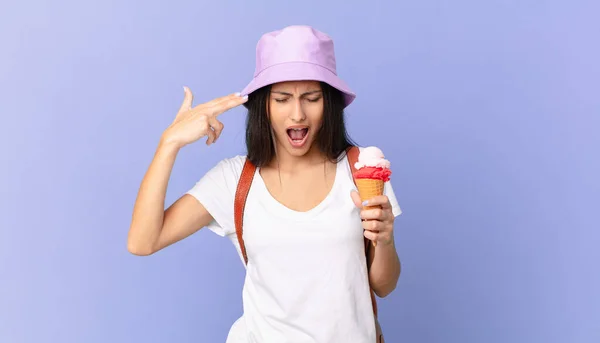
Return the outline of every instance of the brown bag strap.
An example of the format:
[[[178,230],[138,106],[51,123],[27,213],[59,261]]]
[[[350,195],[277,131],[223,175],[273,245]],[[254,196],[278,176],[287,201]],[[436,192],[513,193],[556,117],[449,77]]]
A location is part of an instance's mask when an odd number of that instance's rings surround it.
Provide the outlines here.
[[[234,220],[237,237],[245,263],[247,264],[248,262],[245,246],[242,235],[243,233],[243,223],[244,211],[247,197],[255,174],[256,168],[248,159],[246,159],[242,171],[236,190],[234,202]]]
[[[347,149],[347,154],[348,162],[350,165],[352,171],[356,171],[355,165],[358,161],[359,152],[359,148],[355,146],[352,146]]]
[[[257,168],[246,158],[236,191],[234,203],[234,220],[237,237],[245,263],[248,264],[248,259],[245,246],[243,239],[243,219],[246,200]],[[351,171],[355,171],[355,164],[358,160],[359,148],[355,146],[351,146],[346,151],[351,170]],[[370,289],[373,310],[376,318],[378,312],[377,303],[373,289]],[[368,259],[369,251],[372,246],[367,238],[365,238],[365,251]]]

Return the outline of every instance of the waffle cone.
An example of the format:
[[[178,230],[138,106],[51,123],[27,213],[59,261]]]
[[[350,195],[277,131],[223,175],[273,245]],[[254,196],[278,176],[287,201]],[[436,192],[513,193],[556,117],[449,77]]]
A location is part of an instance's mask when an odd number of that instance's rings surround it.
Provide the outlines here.
[[[355,179],[356,183],[359,195],[360,195],[361,201],[369,200],[376,196],[383,195],[384,193],[384,183],[382,180],[372,179]],[[376,208],[380,206],[370,207],[366,205],[365,209]]]

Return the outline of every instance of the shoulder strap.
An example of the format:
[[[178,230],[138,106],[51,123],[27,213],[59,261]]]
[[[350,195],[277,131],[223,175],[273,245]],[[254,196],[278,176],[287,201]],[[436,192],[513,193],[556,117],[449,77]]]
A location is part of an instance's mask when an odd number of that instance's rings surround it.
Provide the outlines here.
[[[346,150],[347,154],[347,159],[350,166],[350,170],[352,171],[353,180],[356,184],[354,177],[354,173],[356,170],[355,165],[358,160],[359,152],[359,148],[356,146],[351,146]],[[375,317],[377,317],[378,312],[376,299],[375,294],[371,287],[371,298]],[[370,249],[372,249],[372,245],[369,240],[365,237],[365,252],[368,259]],[[368,262],[366,266],[369,266]]]
[[[358,160],[359,152],[359,148],[356,146],[350,146],[346,151],[349,165],[350,164],[351,171],[356,171],[355,165]]]
[[[243,232],[243,218],[246,201],[253,178],[255,174],[256,168],[248,159],[246,159],[242,171],[235,194],[234,205],[234,220],[237,237],[245,263],[247,264],[248,260],[244,243],[242,236]]]

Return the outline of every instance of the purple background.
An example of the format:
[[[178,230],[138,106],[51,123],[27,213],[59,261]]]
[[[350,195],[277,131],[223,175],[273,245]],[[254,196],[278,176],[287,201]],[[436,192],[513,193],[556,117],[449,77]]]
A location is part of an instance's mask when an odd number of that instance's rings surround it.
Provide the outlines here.
[[[359,95],[348,111],[349,131],[360,144],[380,146],[394,165],[393,183],[404,213],[397,221],[396,238],[404,269],[397,291],[380,302],[382,321],[388,342],[600,342],[600,221],[600,147],[600,33],[598,1],[337,1],[136,1],[39,1],[3,2],[0,6],[0,96],[2,165],[0,247],[0,342],[224,342],[230,324],[240,315],[243,267],[229,242],[205,230],[150,257],[135,257],[126,251],[126,239],[133,202],[142,177],[152,157],[160,135],[174,117],[186,84],[194,91],[196,103],[241,90],[253,74],[255,44],[262,33],[293,24],[310,24],[330,34],[335,40],[340,74]],[[239,108],[221,116],[226,128],[218,144],[208,148],[201,142],[184,148],[177,160],[167,194],[168,205],[185,192],[218,160],[244,152],[244,110]]]

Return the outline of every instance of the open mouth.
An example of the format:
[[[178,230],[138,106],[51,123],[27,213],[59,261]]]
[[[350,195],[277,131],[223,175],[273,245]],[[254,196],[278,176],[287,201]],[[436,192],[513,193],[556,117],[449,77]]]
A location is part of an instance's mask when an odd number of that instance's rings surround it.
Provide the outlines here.
[[[289,128],[287,131],[288,137],[291,144],[295,147],[302,147],[306,141],[306,140],[308,136],[308,128],[306,127],[301,127],[297,128]]]

